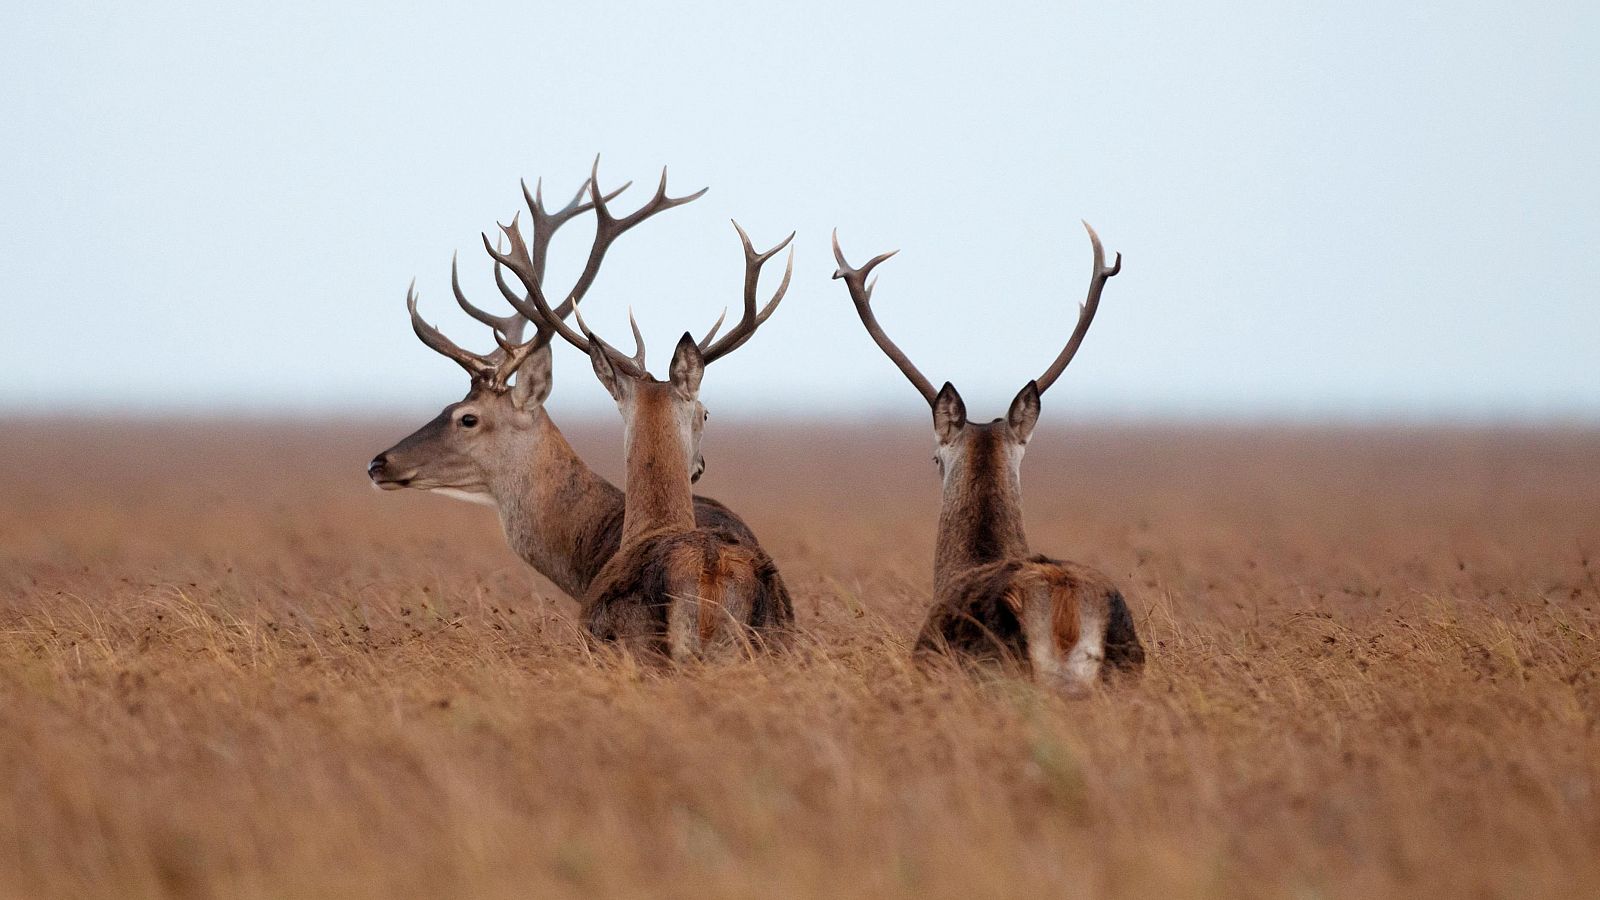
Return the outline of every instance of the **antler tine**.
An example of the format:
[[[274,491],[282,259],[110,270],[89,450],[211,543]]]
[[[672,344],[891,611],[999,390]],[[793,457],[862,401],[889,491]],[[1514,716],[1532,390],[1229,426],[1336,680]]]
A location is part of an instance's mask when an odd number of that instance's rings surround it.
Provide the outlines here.
[[[592,204],[583,199],[589,190],[589,180],[585,180],[578,188],[569,203],[560,210],[551,213],[542,205],[542,178],[536,180],[535,192],[530,199],[524,179],[522,186],[525,199],[531,211],[538,215],[563,222],[571,218],[588,211],[592,208]],[[618,188],[605,194],[604,200],[609,202],[633,185],[631,179]]]
[[[527,320],[517,312],[507,316],[496,316],[479,308],[467,300],[459,283],[458,266],[458,254],[452,254],[451,283],[452,291],[459,306],[472,318],[492,328],[497,334],[503,334],[514,344],[520,342]],[[496,280],[502,287],[503,293],[510,288],[503,281],[496,265]]]
[[[549,246],[556,231],[568,221],[593,208],[591,203],[582,201],[590,186],[587,179],[581,184],[567,205],[552,214],[544,205],[542,194],[542,178],[539,178],[531,195],[523,178],[519,183],[532,220],[532,245],[528,252],[531,266],[535,276],[542,284],[546,269]],[[515,307],[522,298],[514,293],[503,277],[502,265],[496,260],[494,275],[497,287],[505,298]],[[606,199],[613,199],[631,186],[631,180],[607,195]],[[521,328],[514,332],[506,331],[513,341],[520,340]],[[548,338],[548,329],[541,329],[541,335]],[[562,315],[568,313],[570,306],[560,310]],[[490,325],[496,324],[475,316]]]
[[[598,343],[614,361],[620,363],[624,369],[632,366],[634,375],[643,375],[647,372],[644,367],[645,347],[640,330],[630,307],[629,314],[630,324],[636,345],[635,354],[631,357],[625,356],[616,348],[597,335],[583,319],[578,305],[573,305],[572,312],[581,332],[591,341]]]
[[[708,187],[682,197],[672,198],[667,195],[667,167],[663,166],[657,189],[649,201],[629,215],[619,218],[613,216],[605,203],[616,194],[598,197],[598,165],[600,157],[598,153],[592,165],[590,183],[591,194],[599,198],[593,205],[599,220],[608,226],[606,230],[611,232],[610,240],[650,217],[665,210],[691,202],[708,192]]]
[[[598,179],[598,155],[585,185],[591,200],[582,202],[582,191],[561,211],[550,213],[544,207],[539,185],[530,199],[524,186],[525,200],[529,201],[535,223],[535,247],[531,250],[524,242],[514,219],[511,227],[499,226],[512,243],[504,254],[483,235],[484,246],[494,260],[512,271],[522,283],[528,294],[526,298],[513,296],[514,292],[504,291],[507,299],[518,311],[538,324],[541,330],[549,329],[580,350],[588,352],[589,340],[563,322],[564,317],[581,301],[595,280],[606,253],[613,242],[629,229],[660,212],[692,201],[705,193],[706,189],[676,199],[667,195],[665,167],[655,195],[636,211],[622,218],[614,217],[606,204],[629,186],[608,192],[600,190]],[[584,270],[559,307],[552,311],[543,288],[544,259],[550,233],[571,217],[593,209],[596,219],[596,231]],[[608,352],[622,368],[636,375],[644,375],[643,367],[606,344]]]
[[[631,305],[628,311],[630,326],[636,347],[636,352],[632,358],[635,364],[642,370],[646,370],[645,354],[646,354],[644,341]]]
[[[791,281],[794,256],[794,248],[790,247],[786,262],[785,272],[778,288],[769,302],[756,316],[753,324],[738,341],[730,345],[721,355],[725,355],[736,350],[749,340],[755,332],[775,311],[779,303],[784,297]]]
[[[568,204],[552,214],[544,205],[542,195],[542,178],[536,180],[534,192],[530,195],[524,179],[520,182],[524,198],[532,218],[532,234],[530,252],[535,272],[542,282],[545,273],[549,245],[556,230],[573,218],[593,209],[593,204],[583,199],[589,189],[590,181],[586,179],[580,186]],[[604,200],[608,201],[618,196],[632,185],[630,181],[605,195]]]
[[[876,279],[871,284],[865,280],[874,268],[898,252],[890,251],[874,257],[858,269],[851,267],[846,260],[839,243],[836,228],[832,240],[833,251],[839,267],[832,278],[844,280],[863,324],[880,349],[889,357],[931,406],[937,397],[937,392],[929,380],[912,364],[907,356],[891,341],[878,322],[870,305],[871,298]]]
[[[520,182],[525,201],[531,213],[538,216],[550,216],[549,210],[543,205],[542,190],[542,176],[537,178],[534,192],[530,195],[524,178]],[[563,215],[577,207],[588,190],[588,183],[587,179],[580,184],[573,197],[556,215]]]
[[[520,313],[537,324],[542,332],[547,329],[560,336],[577,349],[586,354],[590,353],[590,341],[563,321],[569,310],[575,314],[577,310],[576,296],[570,296],[557,311],[551,309],[540,282],[534,275],[528,250],[514,219],[511,226],[499,225],[502,233],[508,238],[510,245],[507,253],[502,253],[490,242],[487,234],[480,235],[486,250],[493,259],[515,273],[528,291],[528,298],[508,299]],[[602,341],[602,345],[617,364],[635,376],[644,376],[643,369],[634,365],[633,360]]]
[[[1106,267],[1103,246],[1096,232],[1087,222],[1082,221],[1091,241],[1093,252],[1093,270],[1086,298],[1080,307],[1078,321],[1067,344],[1043,375],[1036,379],[1038,391],[1042,394],[1055,382],[1076,354],[1096,313],[1106,281],[1120,272],[1122,257],[1118,251],[1113,265]]]
[[[520,344],[509,340],[497,330],[493,334],[500,347],[500,355],[491,381],[495,386],[503,388],[507,385],[513,375],[533,352],[548,343],[551,333],[541,330],[534,338]]]
[[[493,269],[495,283],[503,297],[523,319],[527,321],[527,316],[520,311],[528,305],[527,298],[515,292],[504,278],[504,265],[499,259],[495,259]],[[547,343],[553,335],[553,330],[541,324],[535,324],[536,334],[534,340],[539,344]],[[556,312],[563,317],[570,312],[570,306],[565,306]],[[496,250],[498,251],[502,235],[496,235]],[[516,216],[514,216],[512,227],[516,227]],[[521,339],[519,334],[513,339]]]
[[[703,354],[710,345],[712,341],[724,322],[728,311],[725,306],[718,318],[702,340],[698,342],[698,347]]]
[[[465,350],[457,345],[436,328],[425,322],[420,316],[417,306],[417,297],[414,278],[408,289],[406,301],[414,332],[425,345],[458,363],[475,378],[484,377],[493,373],[495,366],[490,360]]]
[[[518,302],[527,302],[522,295],[516,293],[504,278],[504,266],[496,259],[493,269],[494,279],[497,287],[504,298],[515,308]],[[498,250],[501,237],[497,235],[496,246]]]
[[[795,236],[794,231],[777,245],[763,252],[756,252],[747,234],[737,222],[732,222],[740,238],[745,258],[745,274],[743,294],[743,310],[741,318],[729,332],[713,344],[701,350],[707,364],[729,354],[748,341],[758,327],[774,312],[786,293],[792,277],[794,250],[791,244]],[[783,279],[768,303],[757,312],[757,293],[760,274],[765,263],[787,246],[790,250]]]
[[[540,330],[551,330],[586,354],[589,348],[587,341],[564,323],[566,303],[562,314],[558,314],[550,308],[539,280],[532,271],[532,263],[515,218],[510,226],[497,223],[501,234],[509,239],[509,249],[503,253],[498,249],[499,241],[491,244],[487,233],[481,235],[485,250],[497,264],[511,270],[523,283],[528,292],[528,297],[516,297],[513,292],[506,292],[506,298],[518,312],[536,324]]]
[[[596,231],[590,255],[584,270],[569,295],[572,302],[579,302],[597,277],[599,268],[610,245],[625,232],[660,212],[689,203],[705,194],[710,188],[704,188],[686,196],[674,198],[667,195],[667,168],[663,167],[659,184],[652,198],[632,213],[620,218],[615,217],[605,203],[618,192],[602,194],[599,187],[598,176],[599,155],[594,160],[588,185],[591,196],[591,205],[596,217]]]
[[[549,246],[555,232],[568,221],[593,208],[591,203],[582,201],[590,185],[586,178],[567,205],[553,214],[542,203],[542,178],[537,180],[532,194],[523,179],[520,184],[533,224],[533,244],[527,253],[533,273],[542,285],[545,272]],[[458,302],[470,316],[506,335],[513,344],[520,342],[527,319],[520,311],[527,299],[517,295],[504,278],[502,262],[496,258],[494,269],[495,283],[502,295],[518,312],[512,316],[494,316],[470,304],[462,294],[456,272],[456,261],[452,261],[452,286]],[[549,340],[553,333],[549,328],[539,327],[530,349],[536,348]],[[631,181],[606,195],[606,199],[613,199],[631,186]],[[557,310],[564,317],[570,310],[570,303]],[[500,352],[493,361],[498,362],[507,355]],[[516,227],[518,217],[514,216],[512,227]]]

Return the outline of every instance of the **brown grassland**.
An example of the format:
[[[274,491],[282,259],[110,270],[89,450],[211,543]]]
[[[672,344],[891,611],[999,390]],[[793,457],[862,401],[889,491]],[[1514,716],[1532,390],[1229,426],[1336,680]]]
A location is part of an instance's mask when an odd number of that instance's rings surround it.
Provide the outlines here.
[[[1151,656],[1141,684],[1066,703],[1013,678],[917,669],[906,654],[929,597],[937,486],[927,425],[776,427],[713,423],[703,490],[732,504],[756,528],[794,590],[803,638],[787,656],[650,671],[584,647],[570,602],[508,552],[490,511],[437,497],[371,491],[363,463],[413,426],[0,422],[0,897],[394,897],[398,896],[871,897],[1597,896],[1600,876],[1600,433],[1571,430],[1204,430],[1142,425],[1051,430],[1049,413],[1023,470],[1033,547],[1102,568],[1125,588]],[[612,422],[573,436],[606,474],[618,473]]]

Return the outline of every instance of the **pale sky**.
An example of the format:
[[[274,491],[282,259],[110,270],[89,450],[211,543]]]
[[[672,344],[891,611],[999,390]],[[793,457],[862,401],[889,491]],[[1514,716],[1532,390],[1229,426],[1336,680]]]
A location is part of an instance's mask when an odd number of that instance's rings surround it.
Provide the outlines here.
[[[402,298],[415,275],[425,315],[463,343],[487,350],[488,334],[456,311],[449,297],[449,256],[459,248],[467,291],[485,305],[497,300],[477,235],[521,207],[517,179],[543,176],[552,196],[574,189],[599,151],[605,185],[641,182],[616,203],[629,210],[667,163],[675,193],[710,185],[708,196],[621,239],[585,307],[589,324],[621,341],[634,305],[659,369],[682,330],[700,331],[740,296],[741,258],[728,218],[737,217],[763,247],[798,229],[795,281],[782,308],[750,344],[709,370],[703,392],[709,407],[765,416],[926,412],[921,400],[865,335],[833,270],[827,234],[836,225],[854,262],[895,247],[875,298],[879,319],[933,381],[954,380],[975,418],[999,415],[1017,389],[1046,366],[1070,333],[1090,268],[1084,218],[1125,258],[1082,350],[1044,406],[1123,416],[1600,418],[1600,5],[1227,3],[975,4],[935,12],[904,5],[693,3],[449,4],[431,8],[326,4],[29,4],[10,8],[0,46],[0,304],[0,410],[431,413],[465,391],[465,374],[411,336]],[[598,412],[611,403],[576,351],[558,346],[554,408]],[[588,247],[578,227],[557,242],[551,281],[564,286]]]

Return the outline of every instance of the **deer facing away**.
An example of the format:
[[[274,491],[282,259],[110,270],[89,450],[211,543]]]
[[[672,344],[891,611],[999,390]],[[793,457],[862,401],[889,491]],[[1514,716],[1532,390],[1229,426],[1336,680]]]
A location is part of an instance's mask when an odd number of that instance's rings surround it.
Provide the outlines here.
[[[743,345],[776,308],[787,289],[792,271],[792,249],[783,281],[768,304],[757,311],[757,284],[762,265],[794,238],[758,254],[740,228],[746,263],[742,318],[728,333],[715,340],[721,321],[698,343],[686,332],[674,350],[666,380],[655,379],[645,368],[645,347],[635,325],[636,354],[628,357],[589,331],[576,312],[582,335],[572,329],[548,304],[537,278],[529,277],[517,261],[521,239],[515,228],[502,228],[511,243],[511,253],[501,254],[483,238],[491,253],[524,281],[532,307],[526,314],[589,356],[595,373],[616,402],[623,418],[626,474],[622,544],[593,580],[583,600],[585,622],[592,634],[646,653],[685,661],[716,647],[775,641],[793,622],[792,603],[772,561],[760,547],[719,526],[701,524],[693,514],[690,485],[704,464],[699,447],[707,413],[698,396],[705,367]],[[601,229],[614,221],[593,178],[589,190]]]
[[[1093,318],[1106,281],[1120,271],[1121,256],[1108,268],[1097,233],[1085,223],[1093,248],[1095,266],[1072,338],[1043,375],[1021,388],[1004,418],[986,422],[969,422],[962,398],[949,381],[938,392],[882,330],[870,305],[874,284],[866,277],[894,251],[876,256],[858,269],[849,266],[834,234],[835,278],[844,280],[865,329],[931,406],[943,487],[935,557],[934,604],[916,643],[918,654],[949,652],[962,659],[1011,658],[1025,663],[1040,682],[1070,695],[1086,693],[1099,678],[1112,672],[1138,673],[1145,655],[1123,596],[1107,577],[1088,567],[1031,553],[1023,529],[1019,465],[1040,413],[1041,395],[1054,383],[1076,353]]]
[[[509,544],[520,557],[573,598],[582,599],[597,574],[622,543],[624,506],[623,493],[584,463],[543,408],[552,386],[550,340],[555,331],[540,325],[532,339],[520,344],[527,319],[522,312],[498,317],[471,304],[462,291],[452,263],[452,290],[463,311],[493,329],[501,348],[485,356],[465,351],[419,317],[414,292],[407,295],[413,328],[423,343],[466,368],[473,382],[465,397],[370,462],[367,473],[376,486],[386,490],[420,489],[496,507]],[[539,188],[524,194],[532,221],[531,251],[524,245],[514,263],[527,278],[542,284],[551,237],[563,224],[594,208],[584,198],[590,184],[587,180],[570,203],[559,211],[547,211]],[[612,241],[646,218],[699,197],[667,198],[664,173],[655,196],[641,210],[598,231],[586,267],[557,313],[564,317],[589,288]],[[693,497],[695,522],[724,531],[740,544],[759,547],[754,534],[736,514],[714,499]],[[496,282],[502,294],[518,309],[531,308],[502,278],[500,262],[495,265]],[[612,200],[627,186],[604,195]]]

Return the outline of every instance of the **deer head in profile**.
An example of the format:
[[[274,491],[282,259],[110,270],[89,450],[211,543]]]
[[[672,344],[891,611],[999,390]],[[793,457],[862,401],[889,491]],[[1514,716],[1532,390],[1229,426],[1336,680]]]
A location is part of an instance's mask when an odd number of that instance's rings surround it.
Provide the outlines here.
[[[522,341],[527,319],[520,313],[502,316],[489,313],[470,302],[461,288],[457,260],[452,258],[451,289],[461,310],[491,329],[499,348],[486,355],[465,350],[419,316],[414,280],[405,298],[414,332],[425,345],[461,366],[471,378],[466,397],[446,407],[436,418],[369,462],[368,472],[375,485],[385,490],[422,489],[492,506],[497,505],[495,485],[514,470],[520,470],[548,435],[549,421],[542,409],[551,387],[550,328],[538,328],[532,340]],[[588,187],[587,180],[569,204],[554,213],[544,207],[541,184],[531,193],[523,186],[535,236],[529,264],[542,280],[551,240],[560,226],[594,207],[583,199]],[[565,317],[593,281],[594,271],[586,270],[559,311]],[[507,300],[517,297],[496,264],[495,281]],[[597,270],[600,260],[592,257],[590,269]]]
[[[424,344],[460,365],[471,378],[467,395],[367,464],[372,483],[385,490],[424,490],[497,508],[509,543],[522,558],[572,596],[581,597],[597,572],[619,545],[623,512],[622,493],[582,462],[543,408],[551,389],[551,328],[542,325],[524,342],[528,301],[507,283],[502,263],[494,263],[495,284],[514,312],[503,316],[487,312],[467,300],[452,260],[452,292],[463,311],[492,330],[499,348],[485,355],[464,350],[419,316],[414,285],[406,297],[413,329]],[[545,207],[540,185],[522,190],[532,223],[530,247],[517,232],[514,265],[518,278],[543,285],[551,239],[564,224],[594,209],[587,179],[568,205],[554,212]],[[646,204],[624,221],[598,230],[583,271],[553,315],[565,318],[593,284],[610,247],[622,233],[658,213],[693,200],[704,191],[680,199],[665,196],[665,170],[660,188]],[[696,521],[724,528],[753,545],[757,541],[743,521],[719,502],[696,496],[693,503]],[[629,184],[601,196],[601,203],[616,198]]]

